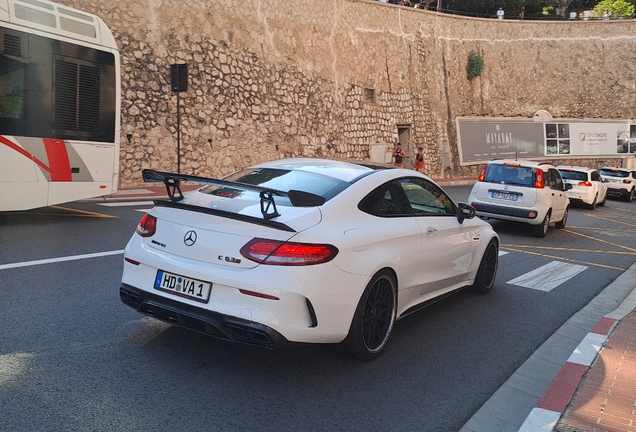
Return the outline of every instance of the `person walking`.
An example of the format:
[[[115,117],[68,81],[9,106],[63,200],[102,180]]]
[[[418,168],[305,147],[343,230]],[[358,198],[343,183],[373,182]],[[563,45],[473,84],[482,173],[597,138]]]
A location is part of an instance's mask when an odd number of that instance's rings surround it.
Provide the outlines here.
[[[415,157],[415,170],[421,173],[423,173],[425,165],[424,161],[423,148],[419,147],[417,153]]]
[[[504,19],[504,11],[502,7],[499,7],[499,8],[496,13],[497,19]]]
[[[394,166],[399,167],[403,167],[403,160],[406,156],[405,152],[402,148],[401,143],[397,142],[396,145],[395,149],[393,153],[394,161]]]

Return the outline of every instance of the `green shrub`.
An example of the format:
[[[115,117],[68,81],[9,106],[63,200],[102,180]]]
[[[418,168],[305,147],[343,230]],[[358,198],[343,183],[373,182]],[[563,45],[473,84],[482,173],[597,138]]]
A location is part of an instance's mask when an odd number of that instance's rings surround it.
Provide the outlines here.
[[[468,80],[471,80],[481,75],[484,65],[483,56],[477,52],[473,50],[471,50],[468,56],[468,60],[466,68]]]

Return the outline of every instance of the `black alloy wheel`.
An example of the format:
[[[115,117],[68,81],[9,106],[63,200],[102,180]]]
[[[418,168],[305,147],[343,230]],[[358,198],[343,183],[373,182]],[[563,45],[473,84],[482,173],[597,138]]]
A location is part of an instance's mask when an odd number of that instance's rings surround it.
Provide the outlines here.
[[[362,360],[371,360],[380,354],[387,343],[395,322],[397,307],[397,284],[391,272],[384,270],[375,275],[367,286],[356,309],[349,333],[344,342],[345,347],[350,354]]]
[[[487,246],[478,269],[474,284],[471,288],[473,291],[482,294],[486,294],[490,292],[494,284],[498,266],[498,242],[493,238]]]

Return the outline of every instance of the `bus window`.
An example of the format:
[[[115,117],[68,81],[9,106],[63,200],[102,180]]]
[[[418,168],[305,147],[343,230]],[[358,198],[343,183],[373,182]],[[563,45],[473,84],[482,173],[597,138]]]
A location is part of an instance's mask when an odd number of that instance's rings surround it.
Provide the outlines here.
[[[2,36],[3,50],[3,54],[0,54],[0,118],[5,119],[19,119],[24,117],[24,95],[25,69],[26,63],[22,56],[22,41],[20,36],[7,32],[3,32]]]

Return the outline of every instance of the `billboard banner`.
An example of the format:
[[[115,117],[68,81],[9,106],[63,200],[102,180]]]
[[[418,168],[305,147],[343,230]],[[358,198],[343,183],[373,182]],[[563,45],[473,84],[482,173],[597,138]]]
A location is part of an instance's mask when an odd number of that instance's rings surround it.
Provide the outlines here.
[[[576,156],[587,157],[612,157],[632,155],[636,152],[636,124],[617,121],[596,122],[569,120],[539,121],[502,118],[477,118],[457,117],[458,145],[461,164],[466,165],[498,158],[542,158]]]

